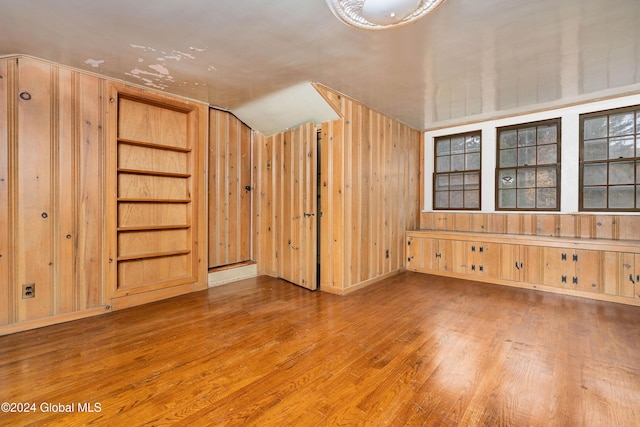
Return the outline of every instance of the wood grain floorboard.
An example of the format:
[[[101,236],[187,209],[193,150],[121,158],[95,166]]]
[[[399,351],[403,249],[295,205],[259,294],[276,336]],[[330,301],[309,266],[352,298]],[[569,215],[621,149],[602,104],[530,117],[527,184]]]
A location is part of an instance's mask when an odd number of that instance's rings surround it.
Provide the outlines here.
[[[199,292],[99,316],[0,337],[0,402],[33,403],[36,410],[28,413],[0,413],[0,426],[168,425],[275,426],[640,426],[640,307],[636,307],[415,273],[404,273],[346,296],[307,291],[281,280],[264,277],[248,279]],[[80,412],[79,403],[100,403],[100,412]],[[74,405],[71,413],[46,411],[48,405]]]

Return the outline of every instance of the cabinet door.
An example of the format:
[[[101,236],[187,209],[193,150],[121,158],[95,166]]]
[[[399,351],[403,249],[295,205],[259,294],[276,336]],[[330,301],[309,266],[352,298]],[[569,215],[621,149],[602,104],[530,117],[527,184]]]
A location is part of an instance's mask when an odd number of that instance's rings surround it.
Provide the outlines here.
[[[493,254],[492,245],[485,242],[467,242],[467,274],[486,277],[490,277],[497,276],[499,260],[499,253]]]
[[[453,271],[453,241],[441,239],[437,241],[437,253],[435,258],[437,261],[437,267],[438,271],[445,272],[449,272]]]
[[[526,283],[533,284],[539,284],[541,281],[541,256],[542,248],[535,246],[521,246],[519,249],[519,264],[518,264],[520,275],[520,280]]]
[[[604,288],[600,280],[601,252],[593,250],[576,250],[571,255],[571,260],[574,266],[575,270],[570,282],[573,289],[591,292],[602,293]]]
[[[618,289],[619,295],[624,297],[640,299],[640,254],[626,253],[620,253],[618,262],[621,263],[619,271],[619,284]],[[605,281],[611,280],[608,274],[605,274]]]
[[[570,280],[567,273],[567,261],[568,257],[567,250],[563,248],[555,248],[545,247],[543,250],[543,263],[544,267],[543,278],[543,284],[548,286],[561,287],[568,287],[568,280]]]
[[[520,246],[508,244],[499,244],[499,277],[504,280],[515,281],[522,281],[522,266],[523,266],[520,255]]]

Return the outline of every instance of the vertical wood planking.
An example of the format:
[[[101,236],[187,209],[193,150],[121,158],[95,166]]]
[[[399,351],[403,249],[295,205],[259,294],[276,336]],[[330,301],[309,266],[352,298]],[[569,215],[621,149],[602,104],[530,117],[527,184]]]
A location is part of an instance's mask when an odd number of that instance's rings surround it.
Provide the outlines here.
[[[19,143],[17,149],[17,191],[18,197],[15,216],[16,230],[15,248],[16,252],[16,294],[21,296],[22,286],[35,284],[36,297],[27,299],[19,298],[17,320],[22,321],[45,317],[52,314],[52,282],[54,258],[53,249],[53,226],[54,216],[52,194],[53,177],[52,156],[52,133],[53,127],[52,116],[53,82],[51,66],[34,61],[20,59],[18,63],[18,94],[24,94],[18,101],[18,137]]]
[[[76,79],[77,92],[78,97],[75,102],[78,113],[78,131],[77,154],[78,158],[77,189],[77,213],[78,227],[73,238],[77,246],[77,278],[79,291],[77,308],[81,310],[101,306],[106,303],[104,255],[105,223],[104,193],[105,177],[104,179],[105,115],[106,81],[93,76],[81,74]]]
[[[10,273],[10,262],[11,254],[10,247],[12,239],[10,230],[9,189],[10,179],[9,168],[10,160],[13,156],[13,148],[9,147],[10,136],[13,132],[13,115],[8,113],[13,110],[13,103],[8,101],[14,97],[9,95],[9,64],[14,65],[16,60],[0,59],[0,325],[12,323],[13,319],[14,293],[10,285],[12,281]]]
[[[246,261],[251,258],[251,230],[250,226],[251,212],[251,194],[244,186],[251,186],[251,161],[250,148],[251,134],[249,128],[228,112],[209,109],[210,120],[209,137],[210,142],[209,155],[209,193],[208,198],[209,214],[208,221],[209,229],[208,244],[209,248],[208,261],[209,268]]]
[[[53,98],[57,102],[56,109],[59,120],[55,121],[57,129],[54,139],[54,155],[53,162],[54,168],[57,172],[54,186],[55,192],[55,204],[54,217],[58,218],[55,229],[55,241],[60,242],[60,250],[55,255],[54,260],[56,281],[59,285],[54,292],[54,306],[57,313],[69,313],[77,310],[78,304],[79,283],[75,278],[77,267],[75,253],[78,220],[77,215],[77,206],[78,137],[79,133],[78,112],[75,102],[78,98],[77,87],[77,75],[69,70],[63,69],[56,73],[57,81],[57,95]]]
[[[254,247],[256,248],[255,259],[258,265],[258,273],[273,276],[277,276],[275,224],[275,209],[276,203],[274,182],[277,175],[273,169],[275,164],[273,147],[275,143],[275,137],[266,137],[259,133],[254,133],[253,149],[255,154],[254,175],[256,182],[256,196],[254,200],[255,216]]]
[[[327,132],[326,140],[331,141],[331,149],[326,151],[327,159],[320,162],[330,162],[334,175],[327,185],[333,188],[330,211],[323,210],[324,216],[331,215],[333,237],[331,258],[333,262],[331,270],[332,279],[325,278],[326,253],[322,251],[321,262],[322,272],[321,276],[322,286],[331,292],[344,293],[356,287],[403,268],[405,264],[404,231],[408,228],[416,228],[419,217],[419,187],[420,136],[418,132],[359,103],[323,87],[318,87],[321,93],[344,118],[322,126]],[[340,182],[342,172],[343,192],[335,182]],[[336,205],[335,199],[343,200],[343,205]],[[344,279],[342,283],[335,279],[338,275]],[[327,219],[323,224],[331,223]]]

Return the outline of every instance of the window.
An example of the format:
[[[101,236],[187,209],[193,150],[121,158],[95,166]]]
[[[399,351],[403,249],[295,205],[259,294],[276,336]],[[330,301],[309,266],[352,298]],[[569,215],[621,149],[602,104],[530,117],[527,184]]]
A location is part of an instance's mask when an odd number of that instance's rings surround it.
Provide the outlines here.
[[[434,209],[453,209],[480,210],[481,166],[481,138],[480,131],[469,133],[435,138],[434,192],[433,197]]]
[[[639,179],[640,169],[640,106],[580,115],[580,210],[589,211],[640,211],[640,184]]]
[[[497,131],[496,206],[496,210],[527,210],[554,211],[560,210],[560,140],[561,118],[538,122],[497,128]]]

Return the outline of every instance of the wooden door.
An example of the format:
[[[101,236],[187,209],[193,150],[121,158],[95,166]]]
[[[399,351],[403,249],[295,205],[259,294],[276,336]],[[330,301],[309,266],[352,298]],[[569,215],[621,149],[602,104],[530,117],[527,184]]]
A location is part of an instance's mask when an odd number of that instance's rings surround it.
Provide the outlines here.
[[[276,140],[279,166],[278,191],[279,196],[278,204],[279,230],[277,255],[279,276],[287,281],[309,289],[315,290],[317,286],[317,220],[316,216],[317,206],[317,133],[313,123],[309,123],[283,133]]]
[[[209,116],[209,173],[208,178],[209,186],[208,203],[209,207],[208,222],[208,267],[212,268],[251,260],[251,129],[228,112],[210,109]]]

